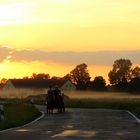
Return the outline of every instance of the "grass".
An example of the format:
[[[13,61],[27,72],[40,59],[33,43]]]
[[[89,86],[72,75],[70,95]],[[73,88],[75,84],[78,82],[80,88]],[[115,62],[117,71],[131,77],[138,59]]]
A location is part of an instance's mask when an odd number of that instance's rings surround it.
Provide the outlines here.
[[[11,104],[6,104],[4,105],[5,113],[5,119],[4,121],[0,121],[0,130],[8,129],[8,128],[20,126],[30,122],[39,116],[40,116],[40,112],[33,106],[28,104],[16,103],[12,104],[14,103],[9,103]]]
[[[94,108],[98,109],[96,108],[109,109],[113,109],[128,110],[132,112],[138,117],[140,118],[140,99],[133,99],[129,98],[125,99],[117,99],[111,98],[113,99],[109,98],[111,99],[71,99],[65,103],[65,106],[69,108]]]

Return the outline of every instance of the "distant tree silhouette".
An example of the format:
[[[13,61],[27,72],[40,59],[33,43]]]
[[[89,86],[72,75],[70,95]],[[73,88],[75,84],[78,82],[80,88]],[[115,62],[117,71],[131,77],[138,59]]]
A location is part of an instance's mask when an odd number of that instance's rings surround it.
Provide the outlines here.
[[[92,81],[91,82],[91,88],[94,90],[105,90],[106,88],[106,83],[105,79],[101,76],[99,76],[95,77],[96,78]]]
[[[50,79],[54,80],[58,80],[62,78],[60,77],[54,76]]]
[[[26,76],[24,77],[22,78],[24,79],[31,79],[27,76]]]
[[[61,79],[67,80],[71,80],[71,76],[72,75],[68,74],[66,75]]]
[[[128,59],[119,59],[115,61],[113,65],[113,69],[109,72],[109,75],[108,73],[110,83],[113,85],[121,84],[129,82],[131,79],[132,64],[130,60]]]
[[[130,83],[130,91],[133,92],[140,92],[140,77],[136,77],[132,79]]]
[[[70,74],[66,76],[69,76],[71,81],[77,86],[77,89],[86,89],[90,81],[90,76],[88,71],[87,66],[84,62],[83,64],[80,64],[75,67],[70,73]]]
[[[49,74],[39,73],[40,74],[33,73],[31,77],[31,79],[50,79],[50,75]]]
[[[131,79],[133,79],[139,77],[140,77],[140,69],[137,65],[133,70],[132,68],[131,75]]]
[[[1,84],[5,84],[7,81],[7,79],[6,78],[2,78],[0,82]]]
[[[112,85],[118,85],[119,87],[124,86],[124,87],[128,88],[128,83],[133,79],[140,77],[140,69],[137,65],[135,68],[132,68],[132,62],[128,59],[119,59],[115,61],[114,62],[113,67],[111,71],[109,72],[108,77],[109,75],[109,80]]]

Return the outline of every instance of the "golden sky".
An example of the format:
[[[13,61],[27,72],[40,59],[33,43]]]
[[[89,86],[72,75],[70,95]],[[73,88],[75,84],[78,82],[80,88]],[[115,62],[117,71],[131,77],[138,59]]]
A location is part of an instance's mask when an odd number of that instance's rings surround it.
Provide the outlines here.
[[[15,50],[38,50],[50,52],[87,52],[110,51],[123,51],[140,50],[140,7],[140,0],[71,0],[0,0],[0,42],[1,46],[5,45],[10,46]],[[12,61],[9,59],[13,57],[10,53],[4,58],[0,61],[0,67],[1,77],[19,77],[35,71],[41,72],[45,72],[44,69],[48,70],[47,72],[53,75],[61,75],[65,74],[71,70],[75,65],[66,63],[56,62],[49,60],[48,64],[44,64],[46,60],[43,62],[39,60],[29,62],[26,60],[25,62],[16,60]],[[90,69],[93,67],[92,75],[98,74],[107,77],[107,73],[103,71],[99,72],[100,67],[105,67],[106,64],[95,65],[94,63],[90,65]],[[30,71],[26,72],[23,71],[27,66]],[[21,68],[23,73],[17,71],[17,68]],[[8,62],[4,61],[8,58]],[[107,70],[112,66],[108,67],[107,65]],[[70,57],[65,59],[71,59]],[[12,75],[10,74],[12,69]]]

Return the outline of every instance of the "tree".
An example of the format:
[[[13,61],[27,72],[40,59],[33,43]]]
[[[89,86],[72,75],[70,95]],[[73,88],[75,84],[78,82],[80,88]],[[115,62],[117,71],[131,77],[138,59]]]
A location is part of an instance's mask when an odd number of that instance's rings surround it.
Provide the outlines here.
[[[71,71],[69,75],[70,79],[77,87],[77,89],[86,89],[90,81],[90,76],[87,69],[87,65],[84,63],[79,65],[78,65]]]
[[[7,79],[6,78],[2,78],[0,82],[1,84],[5,84],[7,81]]]
[[[105,79],[101,76],[99,76],[95,77],[95,79],[91,82],[91,86],[93,90],[105,90],[106,88],[106,83]]]
[[[54,76],[50,79],[55,80],[59,80],[63,78],[55,76]]]
[[[71,80],[71,76],[72,75],[68,74],[66,75],[61,79],[67,80]]]
[[[27,76],[24,76],[23,79],[31,79]]]
[[[31,77],[31,79],[50,79],[50,75],[49,74],[39,73],[40,74],[33,73]]]
[[[114,62],[113,69],[109,72],[108,77],[109,75],[109,80],[112,85],[123,84],[129,82],[131,79],[131,74],[132,68],[131,70],[132,65],[131,61],[127,59],[119,59]]]
[[[109,72],[108,77],[109,75],[109,80],[112,85],[118,85],[125,84],[131,81],[131,80],[135,78],[140,77],[140,69],[137,65],[135,68],[132,68],[132,64],[130,60],[128,59],[121,59],[117,60],[114,62],[113,69]]]
[[[131,76],[132,80],[134,78],[140,77],[140,69],[137,65],[134,69],[132,69]]]
[[[133,92],[138,92],[139,94],[140,90],[140,77],[136,77],[132,79],[130,83],[130,91]]]

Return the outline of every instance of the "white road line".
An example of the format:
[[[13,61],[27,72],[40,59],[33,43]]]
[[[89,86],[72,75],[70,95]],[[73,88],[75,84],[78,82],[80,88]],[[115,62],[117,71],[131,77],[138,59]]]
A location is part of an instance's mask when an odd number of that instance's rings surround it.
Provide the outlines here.
[[[7,129],[0,131],[0,133],[2,133],[12,130],[18,129],[32,124],[36,122],[45,116],[45,113],[42,111],[40,111],[42,115],[36,119],[31,122],[24,125],[12,128]]]
[[[140,119],[135,116],[134,114],[129,111],[125,111],[132,116],[132,117],[136,119],[136,120],[140,125]]]

